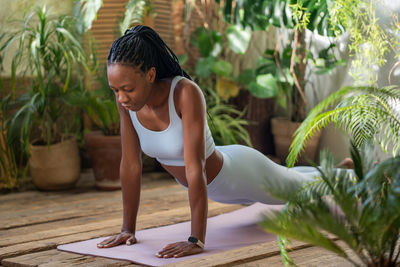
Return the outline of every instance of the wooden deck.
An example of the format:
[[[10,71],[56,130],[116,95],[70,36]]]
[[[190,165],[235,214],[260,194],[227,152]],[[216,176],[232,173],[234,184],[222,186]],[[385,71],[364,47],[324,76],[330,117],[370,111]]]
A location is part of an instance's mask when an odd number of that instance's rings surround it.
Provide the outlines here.
[[[140,266],[129,262],[62,252],[56,249],[56,245],[63,244],[114,234],[119,232],[122,220],[122,214],[121,191],[104,192],[96,190],[91,172],[83,172],[76,189],[59,192],[48,192],[30,191],[0,195],[0,266],[97,266]],[[140,207],[137,226],[138,230],[148,228],[171,224],[189,220],[190,216],[187,196],[187,192],[171,178],[162,173],[144,174]],[[183,261],[172,266],[282,266],[278,247],[275,241],[261,244],[196,259]],[[295,251],[290,254],[299,266],[351,266],[346,261],[324,250],[299,243],[293,243]],[[209,201],[209,216],[213,216],[240,208],[240,205],[226,205]]]

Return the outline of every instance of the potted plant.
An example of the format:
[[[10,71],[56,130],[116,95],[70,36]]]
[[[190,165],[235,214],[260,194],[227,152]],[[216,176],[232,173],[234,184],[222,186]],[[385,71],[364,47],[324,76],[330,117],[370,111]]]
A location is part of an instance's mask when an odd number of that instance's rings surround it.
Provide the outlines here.
[[[78,95],[74,100],[74,104],[81,107],[85,111],[85,115],[91,120],[93,130],[85,133],[84,137],[85,145],[89,155],[95,178],[97,188],[105,190],[112,190],[120,188],[119,172],[119,168],[121,157],[121,150],[120,127],[119,113],[116,106],[113,91],[109,88],[106,73],[98,74],[98,81],[93,89],[89,91],[85,91],[82,95]]]
[[[85,133],[84,137],[85,143],[90,159],[95,178],[95,183],[97,188],[103,190],[113,190],[120,189],[119,168],[121,156],[120,120],[118,110],[115,101],[115,97],[113,91],[109,88],[106,70],[97,73],[93,88],[84,91],[74,99],[74,104],[81,107],[93,125],[93,130]],[[146,15],[151,21],[152,3],[147,0],[131,0],[126,3],[125,13],[119,24],[119,31],[122,35],[132,24],[141,23]],[[143,158],[143,171],[152,171],[158,168],[156,161],[144,155]]]
[[[261,225],[268,231],[279,235],[278,240],[281,251],[282,259],[285,265],[295,265],[287,253],[288,238],[295,239],[322,247],[343,257],[355,266],[376,266],[381,267],[398,266],[400,262],[399,254],[400,222],[399,218],[400,210],[400,156],[392,157],[378,164],[371,149],[364,148],[360,151],[353,145],[351,153],[354,164],[354,173],[345,171],[337,172],[333,166],[333,156],[323,156],[320,169],[321,177],[308,184],[293,197],[279,196],[289,201],[282,211],[267,213]],[[339,246],[334,240],[341,240],[345,246]],[[350,256],[346,249],[351,250],[354,256]]]
[[[90,69],[86,53],[81,44],[81,36],[79,32],[79,20],[72,16],[63,15],[57,16],[51,16],[45,8],[36,8],[25,15],[22,21],[18,22],[15,31],[9,30],[4,33],[6,37],[1,45],[2,59],[8,54],[12,55],[11,74],[11,95],[18,109],[8,121],[8,139],[23,143],[23,147],[29,156],[30,172],[34,183],[39,189],[48,190],[57,190],[72,187],[80,177],[80,161],[77,142],[73,134],[79,127],[78,110],[73,108],[70,104],[70,96],[81,89],[82,73]],[[17,75],[21,75],[30,81],[30,87],[19,97],[15,99],[15,81]],[[16,51],[12,52],[8,48],[13,44],[17,45]]]
[[[6,94],[3,87],[0,94],[0,191],[5,190],[12,190],[20,188],[25,182],[26,174],[28,170],[28,166],[24,166],[25,159],[25,155],[20,151],[20,147],[16,144],[16,140],[8,137],[8,119],[7,121],[8,116],[13,109],[12,100],[12,95]]]
[[[225,21],[234,25],[238,28],[264,31],[273,26],[277,28],[276,32],[281,31],[280,35],[276,39],[275,49],[267,49],[261,57],[254,68],[242,70],[236,81],[250,91],[252,95],[261,98],[275,98],[277,103],[286,110],[287,116],[272,119],[271,123],[273,133],[276,133],[274,139],[276,152],[283,162],[287,155],[294,131],[305,117],[306,109],[305,85],[307,81],[306,70],[310,65],[315,65],[320,73],[331,71],[335,67],[343,62],[335,58],[331,52],[333,45],[325,48],[313,54],[305,41],[306,30],[312,32],[317,31],[322,35],[333,36],[334,32],[329,24],[330,16],[327,1],[303,1],[299,2],[293,1],[234,1],[224,1],[223,10]],[[318,139],[308,146],[312,151],[306,158],[314,159],[314,155],[318,144]],[[308,163],[303,159],[301,164]],[[244,38],[234,38],[239,41]],[[268,38],[274,38],[270,34]],[[282,128],[277,130],[274,128]]]
[[[199,48],[201,56],[197,61],[194,67],[194,74],[196,81],[203,90],[206,99],[208,115],[208,124],[217,145],[225,145],[235,143],[243,143],[252,146],[249,133],[245,128],[249,123],[244,117],[246,110],[240,111],[233,105],[228,102],[229,98],[237,96],[239,92],[239,85],[233,72],[232,64],[223,58],[224,50],[231,50],[238,54],[243,54],[247,47],[250,36],[243,32],[241,32],[233,26],[226,28],[227,43],[223,40],[222,33],[201,27],[194,32],[192,38],[192,44]],[[234,42],[233,40],[241,34],[245,35],[243,42]]]
[[[400,148],[400,120],[399,115],[400,89],[397,85],[380,87],[374,84],[368,86],[347,86],[329,96],[313,109],[296,133],[287,162],[289,166],[293,166],[305,140],[330,123],[348,132],[354,140],[351,154],[354,164],[354,174],[346,172],[337,173],[333,168],[332,157],[327,158],[320,169],[321,177],[303,188],[292,198],[285,196],[289,203],[281,213],[268,214],[264,225],[266,229],[284,237],[279,239],[283,260],[289,264],[294,264],[288,257],[285,245],[287,238],[298,239],[328,249],[347,259],[357,266],[362,264],[368,266],[399,266],[399,240],[400,222],[399,218],[400,162],[399,152]],[[356,59],[368,65],[377,64],[384,59],[389,47],[398,47],[399,42],[398,37],[389,35],[379,26],[366,24],[359,28],[360,24],[355,23],[349,29],[350,35],[355,34],[356,43],[369,43],[367,56]],[[370,150],[364,150],[368,143],[379,144],[384,151],[393,153],[393,157],[377,164],[377,156]],[[326,233],[341,241],[357,255],[356,259],[348,257],[344,250],[326,236]],[[344,23],[350,25],[349,21],[358,22],[360,18],[354,15],[352,9],[342,9],[348,14],[337,16],[350,20]],[[364,20],[370,16],[375,19],[374,6],[368,2],[367,14],[361,12]],[[364,65],[356,65],[355,73],[364,69]],[[375,75],[366,73],[374,83]],[[358,39],[360,31],[364,33],[363,38]],[[399,27],[396,20],[394,25]],[[363,53],[359,49],[356,53]],[[399,66],[398,62],[393,66]],[[369,30],[365,31],[366,26]]]

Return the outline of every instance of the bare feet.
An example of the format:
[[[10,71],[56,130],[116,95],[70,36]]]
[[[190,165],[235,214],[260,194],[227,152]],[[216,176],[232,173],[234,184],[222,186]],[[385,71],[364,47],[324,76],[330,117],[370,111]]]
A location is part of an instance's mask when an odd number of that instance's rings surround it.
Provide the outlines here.
[[[345,158],[336,166],[340,168],[340,167],[344,167],[349,169],[353,169],[354,167],[353,161],[352,159],[347,157],[348,158]]]

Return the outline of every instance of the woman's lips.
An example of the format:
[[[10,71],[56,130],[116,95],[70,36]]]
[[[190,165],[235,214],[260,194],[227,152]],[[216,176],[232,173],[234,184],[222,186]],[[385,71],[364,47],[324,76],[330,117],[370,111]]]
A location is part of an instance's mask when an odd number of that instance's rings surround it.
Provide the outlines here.
[[[127,109],[131,109],[132,107],[132,105],[122,105],[123,107]]]

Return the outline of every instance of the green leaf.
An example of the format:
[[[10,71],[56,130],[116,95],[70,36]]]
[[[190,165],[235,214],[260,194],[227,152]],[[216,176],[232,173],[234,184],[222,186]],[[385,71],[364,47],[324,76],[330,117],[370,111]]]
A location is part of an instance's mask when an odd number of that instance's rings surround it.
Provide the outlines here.
[[[123,21],[119,24],[120,34],[123,35],[126,30],[129,29],[132,24],[136,24],[142,22],[143,15],[146,3],[146,1],[144,0],[131,0],[126,4],[125,9],[125,13]]]
[[[216,59],[213,57],[208,57],[206,58],[200,58],[197,62],[195,67],[195,71],[196,75],[201,76],[199,77],[205,78],[209,77],[211,74],[211,66],[215,61]]]
[[[265,74],[261,75],[257,75],[256,82],[251,82],[249,86],[249,90],[255,97],[264,98],[268,98],[275,97],[278,93],[278,88],[277,83],[275,77],[271,74]]]
[[[97,13],[101,6],[103,1],[101,0],[77,0],[76,5],[81,9],[79,12],[79,16],[81,16],[77,19],[80,20],[82,24],[82,28],[83,32],[85,32],[90,29],[91,29],[93,21],[97,18]]]
[[[192,39],[191,37],[191,42],[197,47],[198,47],[202,56],[205,57],[213,56],[216,57],[222,50],[222,37],[220,33],[216,31],[211,31],[202,27],[201,27],[195,30]]]
[[[235,53],[243,55],[246,51],[248,47],[251,37],[251,32],[244,30],[243,30],[236,26],[233,25],[227,28],[227,37],[229,46]]]
[[[256,74],[254,69],[246,69],[242,71],[237,78],[237,81],[242,84],[246,86],[247,86],[256,79]]]
[[[211,65],[211,70],[219,76],[228,77],[231,75],[232,71],[232,64],[224,60],[219,60],[215,62],[212,62]]]

